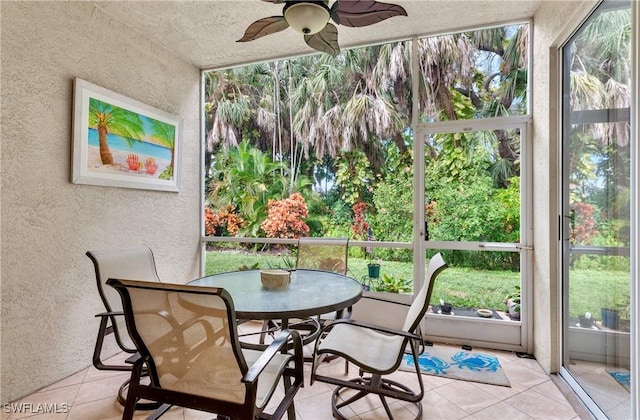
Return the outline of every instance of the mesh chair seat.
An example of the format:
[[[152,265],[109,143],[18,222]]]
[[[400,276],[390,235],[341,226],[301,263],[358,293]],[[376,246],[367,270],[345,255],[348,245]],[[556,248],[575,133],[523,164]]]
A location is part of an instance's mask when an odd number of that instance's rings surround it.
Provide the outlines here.
[[[347,323],[338,323],[327,337],[321,341],[317,349],[317,353],[330,353],[342,356],[347,359],[355,362],[351,355],[357,355],[357,363],[366,370],[387,373],[395,370],[399,361],[398,355],[402,352],[405,337],[394,335],[384,334],[374,330]]]
[[[346,274],[347,270],[348,250],[348,238],[325,238],[303,237],[298,240],[296,263],[296,268],[301,269],[312,269],[331,272],[341,274]]]
[[[121,296],[128,330],[141,355],[134,363],[123,419],[132,419],[136,401],[145,399],[164,404],[151,417],[156,418],[174,405],[215,413],[221,416],[243,419],[279,419],[286,413],[290,419],[296,418],[292,400],[303,382],[302,340],[297,332],[284,330],[264,351],[243,349],[238,339],[236,314],[230,294],[221,288],[186,285],[153,283],[128,280],[111,279],[106,283],[117,289]],[[282,378],[285,394],[272,414],[263,413],[272,396]],[[139,380],[144,364],[148,367],[150,383],[145,385]],[[293,354],[286,352],[292,347]]]
[[[378,395],[389,418],[393,417],[386,398],[390,398],[413,403],[417,406],[417,419],[422,418],[422,408],[421,401],[424,395],[424,387],[418,361],[420,343],[419,326],[427,309],[437,275],[446,268],[446,264],[439,253],[431,258],[425,283],[415,297],[406,314],[401,330],[350,319],[339,319],[323,327],[314,347],[314,352],[311,379],[312,385],[315,380],[338,386],[334,390],[331,398],[333,417],[346,420],[340,409],[359,400],[369,394]],[[360,376],[350,380],[318,373],[318,369],[325,358],[340,356],[355,364],[359,368]],[[419,387],[417,392],[406,385],[390,379],[385,376],[396,371],[400,365],[407,346],[410,348]],[[345,400],[341,394],[346,389],[353,389],[359,392]]]
[[[132,364],[119,364],[107,363],[103,360],[111,356],[111,354],[103,355],[103,349],[104,341],[108,336],[113,337],[119,348],[126,353],[135,354],[137,349],[128,332],[126,326],[120,297],[114,289],[106,286],[107,280],[112,277],[117,278],[134,278],[145,281],[159,283],[159,279],[152,250],[143,244],[138,246],[100,250],[87,251],[86,255],[93,262],[98,292],[105,308],[105,312],[96,315],[100,320],[92,361],[95,368],[99,370],[124,371],[132,371]],[[129,381],[127,380],[119,389],[117,399],[120,404],[124,405]],[[143,403],[136,408],[143,409],[155,409],[159,405]]]
[[[233,369],[211,369],[210,366],[233,366],[236,358],[230,348],[222,352],[212,348],[203,352],[197,360],[190,364],[189,368],[183,376],[174,383],[166,386],[167,389],[206,397],[215,398],[237,403],[243,403],[245,388],[241,381],[241,376]],[[291,354],[276,354],[268,363],[261,375],[261,379],[258,383],[255,405],[263,409],[271,397],[278,384],[278,379],[282,374],[286,366],[292,359]],[[262,354],[261,351],[242,349],[243,355],[248,365],[254,365]]]

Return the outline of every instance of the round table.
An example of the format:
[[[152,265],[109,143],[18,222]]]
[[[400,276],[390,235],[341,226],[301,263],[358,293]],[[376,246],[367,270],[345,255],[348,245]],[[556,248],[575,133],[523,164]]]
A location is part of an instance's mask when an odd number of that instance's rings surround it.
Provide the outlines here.
[[[257,319],[261,320],[280,319],[286,325],[288,319],[297,318],[303,318],[343,310],[357,302],[360,298],[362,293],[362,285],[354,279],[344,275],[323,271],[300,269],[291,271],[291,280],[288,286],[273,288],[263,287],[260,278],[260,270],[251,270],[230,272],[204,277],[190,282],[189,284],[202,286],[217,287],[223,288],[231,294],[238,319],[248,320]]]

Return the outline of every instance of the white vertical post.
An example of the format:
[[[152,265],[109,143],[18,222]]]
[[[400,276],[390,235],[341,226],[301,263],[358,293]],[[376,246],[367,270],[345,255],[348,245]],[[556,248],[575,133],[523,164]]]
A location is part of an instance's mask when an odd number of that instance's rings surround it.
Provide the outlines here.
[[[638,305],[640,301],[640,268],[639,249],[640,231],[639,199],[638,189],[640,185],[639,167],[640,163],[640,148],[638,143],[640,139],[640,100],[638,92],[640,85],[640,4],[636,1],[632,1],[631,14],[632,18],[631,61],[632,72],[631,83],[631,134],[630,150],[631,158],[631,175],[630,179],[631,199],[631,284],[631,373],[631,418],[640,418],[640,386],[639,382],[640,370],[639,354],[640,350],[640,338],[638,331],[640,312]]]
[[[425,280],[425,242],[424,221],[425,217],[424,212],[424,194],[425,190],[424,169],[424,142],[421,130],[419,130],[419,83],[420,71],[419,66],[418,37],[412,39],[411,59],[412,89],[412,119],[411,123],[414,141],[413,148],[413,170],[414,208],[413,213],[414,217],[413,224],[413,249],[414,277],[413,282],[414,292],[420,290]]]

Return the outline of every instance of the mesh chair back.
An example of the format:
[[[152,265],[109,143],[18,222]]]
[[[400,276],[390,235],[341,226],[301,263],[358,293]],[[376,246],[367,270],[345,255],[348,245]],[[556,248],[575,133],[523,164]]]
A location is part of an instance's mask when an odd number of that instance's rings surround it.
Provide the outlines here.
[[[410,307],[403,325],[403,330],[411,332],[415,331],[425,314],[429,304],[436,278],[440,272],[444,270],[447,266],[440,253],[438,253],[430,259],[425,283],[419,292],[415,296],[413,303]]]
[[[152,381],[161,388],[235,403],[244,403],[247,392],[246,387],[241,380],[248,369],[238,341],[235,314],[231,297],[225,289],[175,284],[151,284],[147,282],[113,279],[108,282],[121,293],[124,304],[125,317],[129,331],[141,354],[146,359]]]
[[[297,253],[296,268],[303,269],[312,269],[332,272],[342,274],[346,274],[347,270],[348,246],[348,238],[315,238],[305,237],[299,239]]]
[[[85,254],[92,260],[94,265],[98,290],[107,312],[113,312],[122,311],[122,302],[120,297],[114,289],[105,285],[109,278],[132,278],[152,282],[160,282],[157,273],[153,253],[149,247],[140,244],[140,246],[111,250],[89,251]],[[127,331],[124,317],[110,317],[117,343],[123,349],[132,352],[136,349]]]

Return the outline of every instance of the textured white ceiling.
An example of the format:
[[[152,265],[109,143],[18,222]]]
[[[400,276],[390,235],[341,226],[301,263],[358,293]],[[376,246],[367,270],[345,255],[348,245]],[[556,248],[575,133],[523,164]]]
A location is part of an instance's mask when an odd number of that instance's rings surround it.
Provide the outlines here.
[[[125,25],[136,30],[182,59],[202,69],[222,68],[240,64],[313,53],[316,53],[305,44],[302,36],[290,29],[246,43],[236,43],[250,23],[263,17],[281,15],[283,5],[256,0],[160,1],[92,1],[96,6]],[[357,28],[338,26],[340,47],[344,48],[378,43],[388,40],[409,38],[415,35],[432,34],[531,18],[542,0],[504,0],[500,1],[460,0],[437,1],[429,0],[390,0],[389,2],[402,5],[408,13],[408,17],[394,17],[372,26]]]

